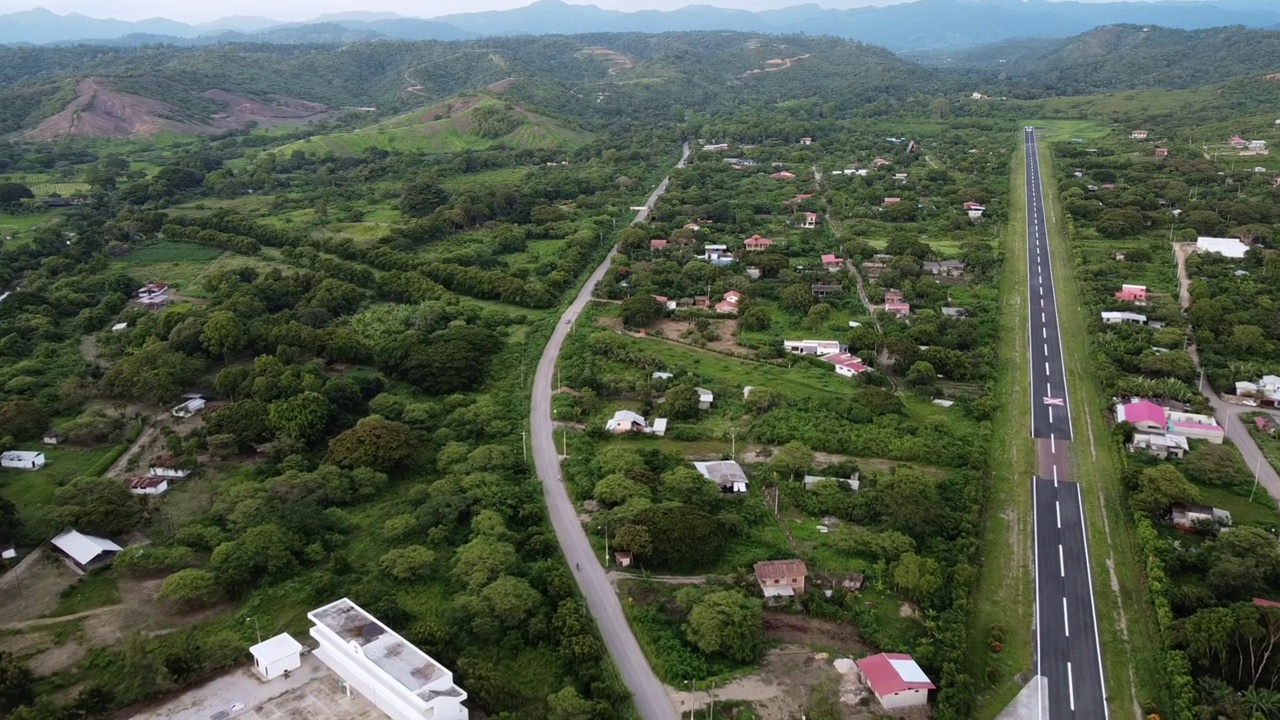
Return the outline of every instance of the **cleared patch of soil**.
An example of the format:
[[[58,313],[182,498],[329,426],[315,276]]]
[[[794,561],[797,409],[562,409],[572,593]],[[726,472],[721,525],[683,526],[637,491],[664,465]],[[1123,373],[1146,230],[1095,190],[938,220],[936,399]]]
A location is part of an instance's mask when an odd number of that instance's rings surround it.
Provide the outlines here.
[[[608,72],[609,75],[613,76],[624,70],[632,69],[634,66],[634,61],[627,56],[617,51],[602,47],[590,47],[583,50],[580,54],[602,60],[610,65]]]
[[[27,660],[27,667],[38,676],[47,676],[72,666],[87,654],[87,648],[74,640],[52,647]]]
[[[118,139],[155,135],[164,132],[180,134],[212,134],[243,127],[251,121],[265,127],[319,120],[330,115],[330,110],[325,106],[291,98],[278,98],[269,102],[215,89],[201,93],[203,97],[225,103],[226,110],[203,120],[175,120],[183,115],[176,107],[162,101],[113,89],[106,79],[89,77],[79,81],[76,96],[61,111],[46,119],[23,135],[27,140],[50,140],[67,137],[88,137]]]
[[[765,635],[769,640],[789,644],[820,648],[830,651],[837,651],[853,657],[859,657],[869,650],[853,626],[819,619],[776,612],[766,612],[764,619]]]

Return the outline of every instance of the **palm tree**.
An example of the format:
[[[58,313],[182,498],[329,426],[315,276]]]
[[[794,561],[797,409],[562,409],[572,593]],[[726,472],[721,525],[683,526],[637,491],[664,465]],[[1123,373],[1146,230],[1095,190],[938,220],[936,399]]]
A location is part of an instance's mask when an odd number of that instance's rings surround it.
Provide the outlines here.
[[[1252,686],[1244,691],[1241,697],[1245,705],[1250,711],[1254,718],[1261,717],[1267,720],[1275,720],[1280,714],[1280,695],[1269,690]]]

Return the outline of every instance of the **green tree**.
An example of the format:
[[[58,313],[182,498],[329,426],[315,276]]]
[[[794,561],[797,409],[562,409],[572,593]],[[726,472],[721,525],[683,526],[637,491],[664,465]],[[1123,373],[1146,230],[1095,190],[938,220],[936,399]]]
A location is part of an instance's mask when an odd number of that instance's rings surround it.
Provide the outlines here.
[[[720,493],[716,485],[691,467],[681,466],[668,471],[661,476],[660,489],[663,501],[676,502],[710,511],[714,509],[720,498]]]
[[[650,554],[653,549],[653,541],[645,527],[631,524],[627,524],[618,528],[613,538],[613,543],[617,549],[631,552],[636,559],[642,559]]]
[[[227,311],[216,311],[211,313],[203,328],[201,335],[201,343],[205,350],[214,355],[222,357],[224,361],[228,361],[245,347],[248,339],[244,323],[234,313]]]
[[[203,569],[195,568],[186,568],[169,575],[163,582],[159,591],[159,597],[182,610],[191,610],[211,604],[221,597],[222,591],[214,574]]]
[[[317,392],[304,392],[292,397],[271,403],[268,408],[268,424],[273,430],[292,439],[308,443],[318,438],[322,433],[329,419],[331,412],[330,404],[323,395]]]
[[[1145,469],[1138,475],[1137,486],[1130,499],[1130,504],[1134,511],[1154,516],[1166,510],[1175,503],[1198,502],[1200,495],[1199,490],[1193,485],[1173,465],[1162,465]]]
[[[480,591],[480,596],[492,616],[499,618],[503,625],[509,628],[523,627],[537,611],[542,603],[542,597],[526,580],[508,575],[503,575]]]
[[[805,327],[812,330],[819,330],[826,322],[833,310],[831,306],[825,303],[818,303],[809,307],[804,323]]]
[[[35,402],[25,399],[15,399],[0,403],[0,437],[8,436],[18,440],[27,439],[37,437],[48,428],[50,420],[49,416],[42,406]]]
[[[412,430],[406,425],[373,415],[363,419],[355,426],[341,433],[330,441],[326,462],[349,468],[368,467],[383,471],[388,471],[408,462],[417,456],[420,445]]]
[[[869,495],[874,509],[890,528],[903,532],[918,541],[922,541],[937,533],[938,520],[941,505],[934,481],[920,472],[899,467],[893,472],[880,478]]]
[[[398,580],[405,581],[420,578],[426,575],[435,560],[435,553],[422,545],[411,545],[391,550],[383,554],[379,561],[380,568],[390,576]]]
[[[599,717],[602,709],[599,703],[582,698],[572,686],[567,686],[547,697],[547,720],[593,720]]]
[[[677,419],[692,419],[697,417],[699,413],[699,394],[694,386],[690,384],[680,384],[669,388],[665,394],[665,401],[662,406],[662,410],[667,416]]]
[[[764,648],[763,617],[763,606],[760,600],[748,596],[737,590],[711,591],[695,603],[689,613],[685,628],[686,635],[691,643],[705,654],[723,656],[735,662],[748,663],[758,659]]]
[[[1095,223],[1094,227],[1099,234],[1108,238],[1121,238],[1133,235],[1140,231],[1142,224],[1142,216],[1137,210],[1130,208],[1111,208],[1103,211]]]
[[[908,597],[917,602],[924,602],[931,598],[942,585],[941,569],[936,561],[931,558],[924,558],[912,552],[905,552],[893,566],[893,580],[896,587]]]
[[[780,297],[782,306],[789,312],[796,315],[803,315],[808,313],[809,309],[813,304],[813,298],[812,291],[809,285],[805,283],[797,283],[786,286],[781,292]]]
[[[645,327],[662,317],[665,311],[664,305],[649,294],[638,294],[630,297],[622,302],[620,310],[624,324],[635,327]]]
[[[453,566],[454,575],[470,590],[475,591],[479,590],[501,576],[515,570],[520,565],[520,559],[515,547],[508,543],[484,536],[479,536],[455,550]]]
[[[649,488],[625,475],[613,474],[598,481],[593,491],[593,497],[606,506],[611,507],[623,504],[634,498],[650,498],[651,494]]]
[[[771,328],[773,319],[772,313],[767,306],[759,304],[753,304],[744,311],[740,317],[739,322],[739,328],[743,330],[754,332],[762,332],[767,331]]]
[[[112,478],[81,476],[54,492],[55,514],[59,523],[91,534],[118,535],[132,530],[141,518],[141,507],[124,483]]]
[[[0,206],[9,206],[19,204],[21,200],[34,198],[34,195],[30,188],[25,185],[9,182],[0,183]]]
[[[1210,549],[1212,564],[1205,582],[1220,599],[1227,601],[1243,600],[1265,592],[1280,576],[1280,549],[1274,537],[1264,530],[1256,527],[1237,527],[1219,536]]]
[[[246,449],[266,440],[270,436],[271,428],[268,419],[268,404],[254,399],[247,399],[221,406],[206,415],[205,431],[209,436],[228,434],[234,437],[240,449]]]
[[[1188,479],[1196,484],[1216,486],[1239,486],[1251,482],[1252,474],[1241,458],[1237,449],[1231,445],[1220,445],[1205,444],[1198,445],[1188,454],[1182,463],[1182,469]]]
[[[812,468],[815,456],[813,450],[803,443],[796,441],[790,441],[777,450],[769,463],[779,475],[791,480],[795,480],[797,476],[805,474]]]
[[[110,396],[154,403],[168,402],[181,395],[199,376],[203,369],[201,361],[169,348],[165,343],[154,342],[115,362],[104,375],[102,383],[104,393]]]
[[[926,361],[915,361],[911,366],[904,379],[905,383],[913,388],[920,391],[930,391],[936,386],[937,378],[937,374],[933,365]]]
[[[406,186],[401,198],[400,205],[401,212],[404,216],[412,218],[425,218],[449,202],[449,196],[433,178],[421,178]]]
[[[21,706],[33,704],[36,700],[35,677],[26,664],[10,653],[0,651],[0,715],[10,712]]]

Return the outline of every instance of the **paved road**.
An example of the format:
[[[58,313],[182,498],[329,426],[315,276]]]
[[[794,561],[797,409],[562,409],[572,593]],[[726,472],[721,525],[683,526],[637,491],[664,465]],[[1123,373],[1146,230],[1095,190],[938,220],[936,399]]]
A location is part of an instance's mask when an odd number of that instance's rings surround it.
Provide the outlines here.
[[[1046,678],[1050,720],[1096,720],[1108,718],[1080,486],[1067,480],[1068,468],[1066,446],[1072,437],[1063,354],[1061,344],[1035,133],[1029,128],[1023,133],[1026,147],[1028,272],[1032,421],[1032,434],[1038,441],[1040,476],[1032,479],[1036,585],[1037,674]]]
[[[1197,389],[1209,400],[1219,424],[1225,429],[1226,438],[1238,448],[1249,468],[1254,471],[1259,483],[1275,502],[1280,502],[1280,476],[1263,455],[1250,432],[1246,423],[1238,416],[1242,413],[1262,411],[1271,412],[1267,410],[1224,402],[1202,376]],[[1186,258],[1194,251],[1195,243],[1174,243],[1174,249],[1179,278],[1179,301],[1184,312],[1189,309],[1191,303],[1189,290],[1190,282],[1186,269]],[[1201,370],[1197,347],[1193,344],[1186,348],[1195,363],[1197,371]]]
[[[633,696],[636,708],[643,720],[677,720],[677,714],[665,689],[650,667],[624,616],[619,600],[603,568],[596,557],[561,478],[559,459],[554,441],[551,409],[552,387],[558,355],[573,323],[590,300],[593,289],[608,269],[616,252],[615,247],[589,278],[557,324],[539,362],[534,380],[530,418],[532,447],[537,475],[542,483],[551,521],[564,556],[574,570],[575,579],[620,674]],[[669,183],[665,178],[651,195],[634,221],[643,222]],[[686,142],[678,167],[683,167],[690,151]]]

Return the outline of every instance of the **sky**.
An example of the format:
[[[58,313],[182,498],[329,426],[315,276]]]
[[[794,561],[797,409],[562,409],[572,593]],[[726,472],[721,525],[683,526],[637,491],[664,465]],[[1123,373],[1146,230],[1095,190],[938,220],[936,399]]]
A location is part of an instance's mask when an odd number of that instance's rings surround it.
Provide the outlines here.
[[[354,11],[387,11],[414,17],[431,17],[453,13],[508,9],[530,4],[531,0],[377,0],[373,2],[362,0],[222,0],[216,2],[198,3],[163,0],[0,0],[0,14],[42,7],[58,14],[77,13],[100,18],[109,17],[130,21],[158,17],[193,23],[203,22],[234,15],[264,16],[284,21],[309,20],[321,14]],[[616,10],[660,9],[669,10],[692,4],[703,4],[751,10],[760,10],[808,3],[816,0],[590,0],[590,4]],[[869,5],[890,4],[895,0],[824,0],[818,5],[843,8]],[[587,4],[587,0],[565,0],[577,4]]]

